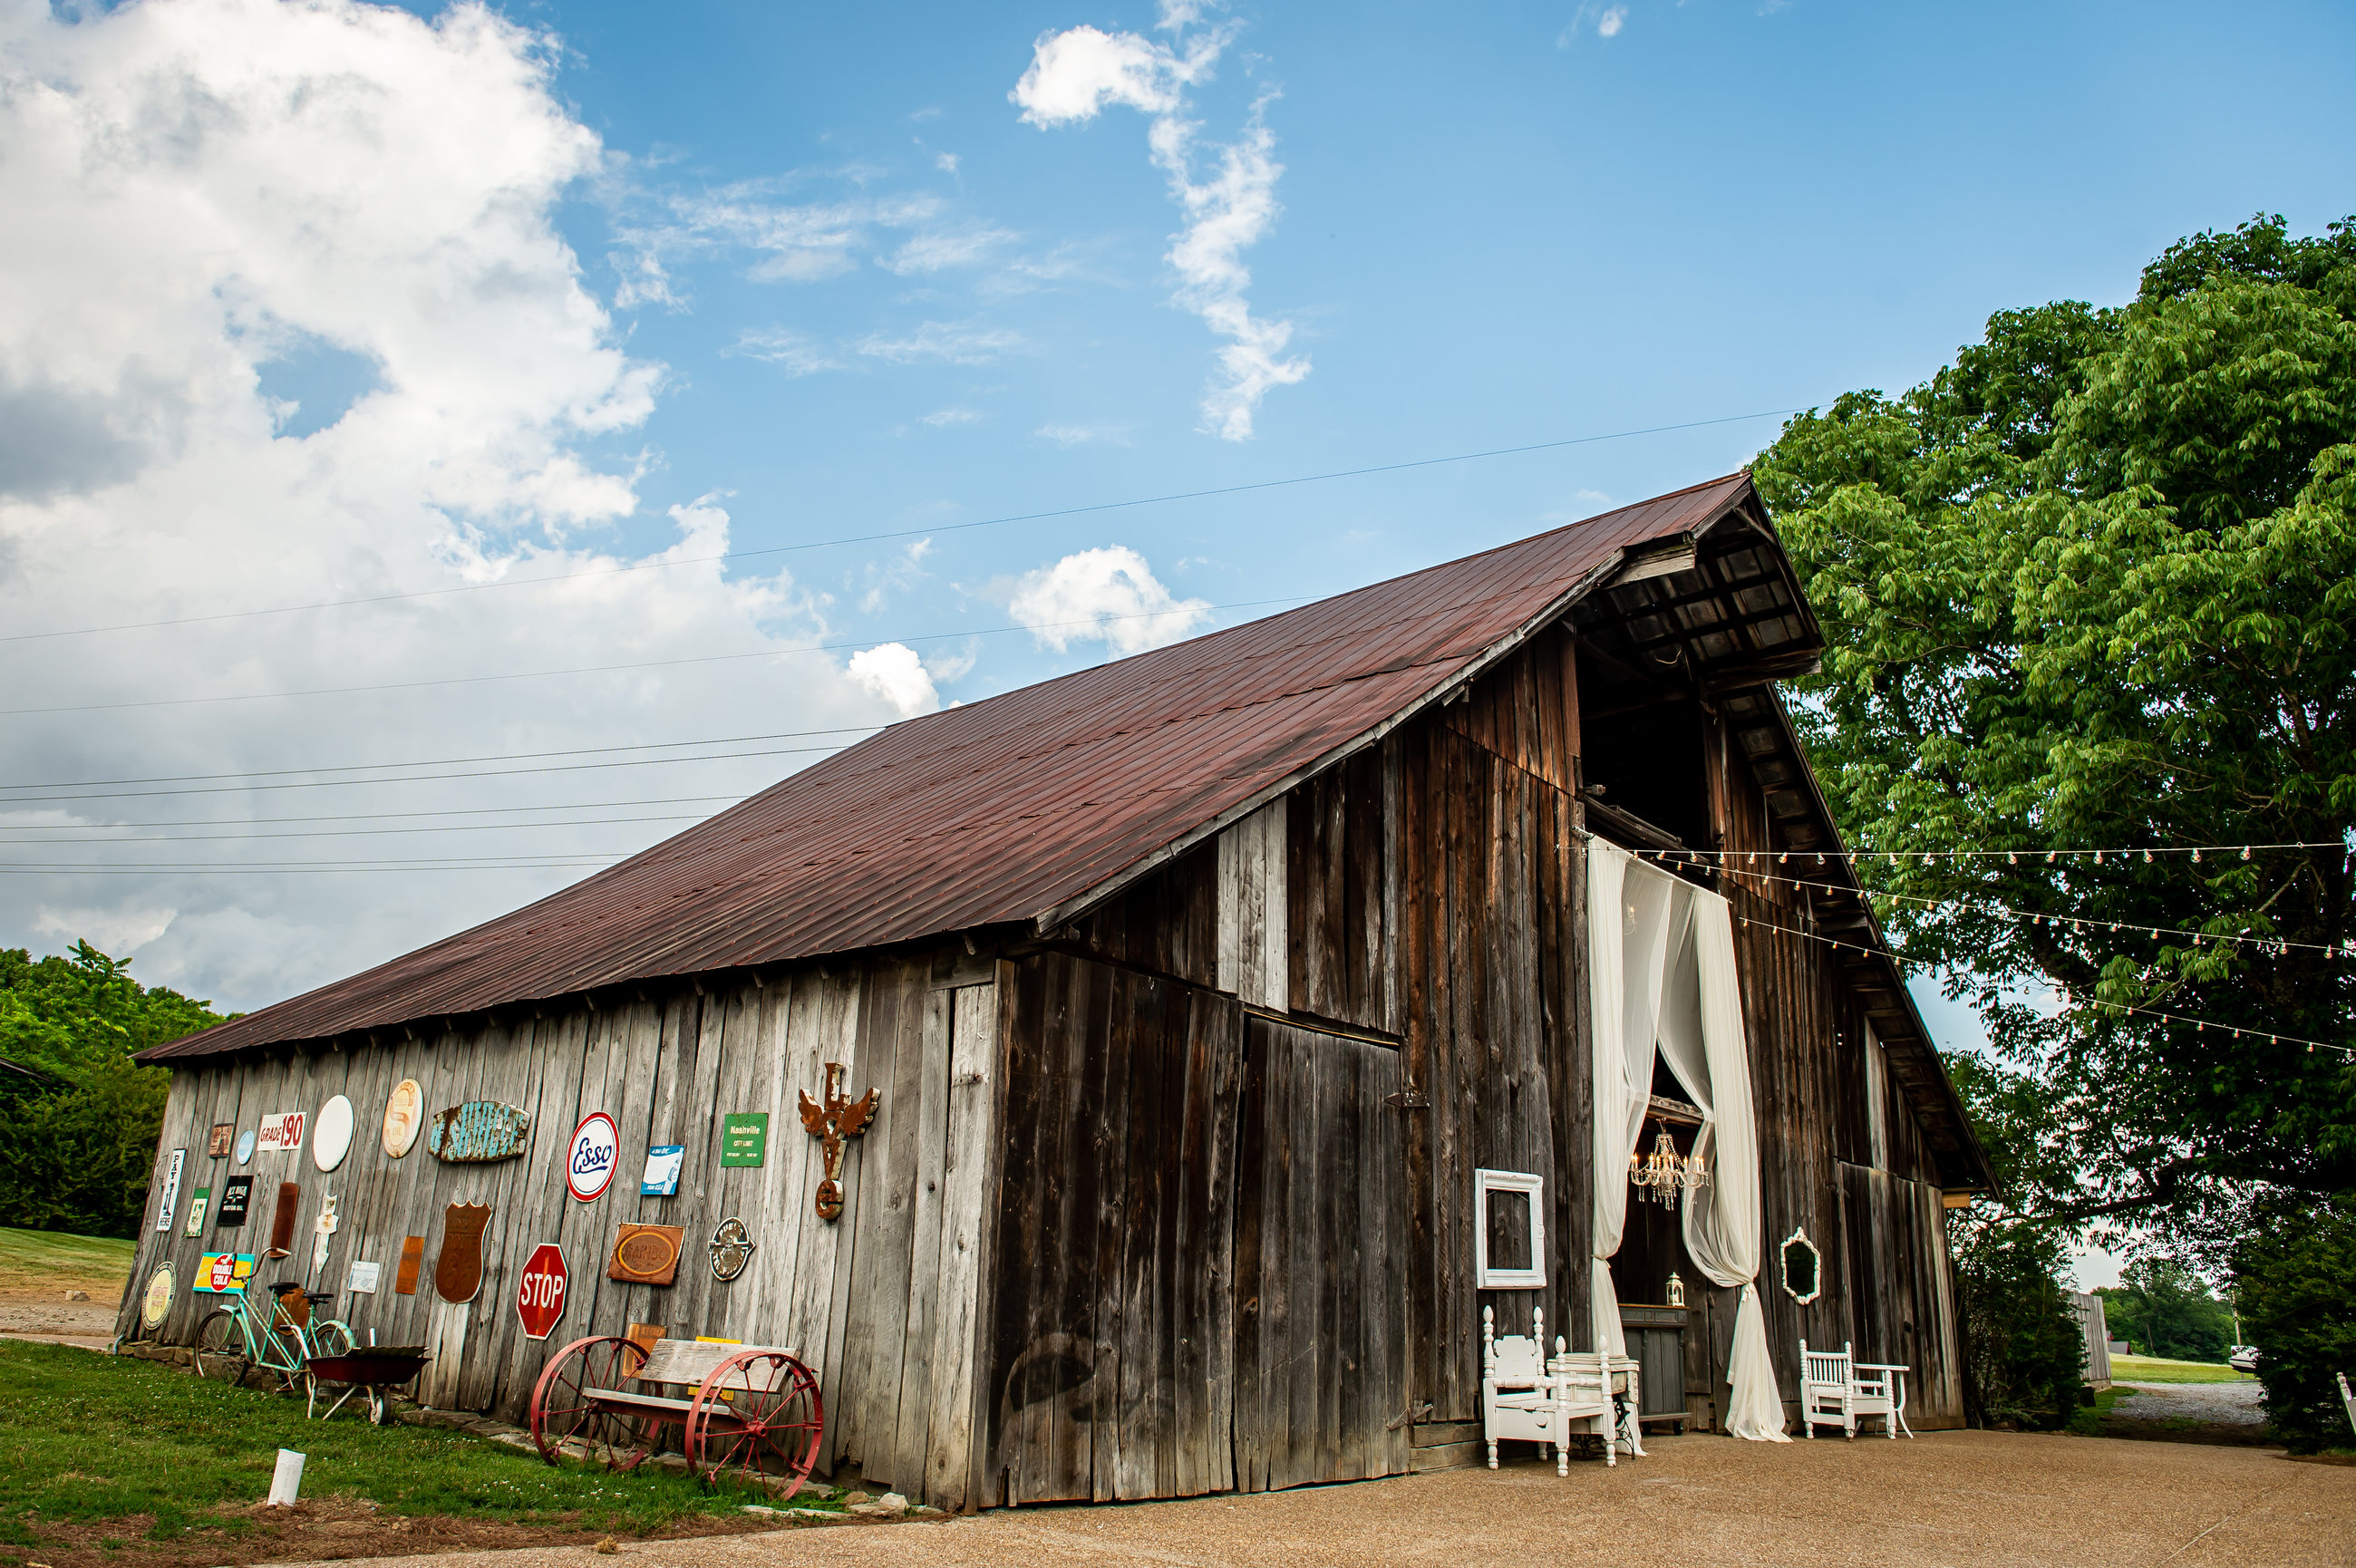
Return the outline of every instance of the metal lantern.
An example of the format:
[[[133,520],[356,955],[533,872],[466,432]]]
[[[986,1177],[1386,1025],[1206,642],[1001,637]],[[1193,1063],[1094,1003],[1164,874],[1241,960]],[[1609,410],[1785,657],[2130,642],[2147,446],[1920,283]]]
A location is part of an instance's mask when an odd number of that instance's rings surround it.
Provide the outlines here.
[[[1680,1275],[1674,1270],[1668,1278],[1666,1289],[1666,1304],[1673,1307],[1682,1307],[1686,1305],[1685,1287]]]

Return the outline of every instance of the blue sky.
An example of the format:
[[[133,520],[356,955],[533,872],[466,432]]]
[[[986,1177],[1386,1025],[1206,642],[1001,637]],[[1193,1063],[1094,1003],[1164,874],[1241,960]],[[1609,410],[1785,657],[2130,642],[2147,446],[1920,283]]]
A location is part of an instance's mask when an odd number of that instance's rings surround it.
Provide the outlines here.
[[[1775,432],[1772,412],[1924,379],[1995,310],[2068,296],[2116,304],[2171,240],[2276,210],[2304,232],[2356,210],[2356,15],[2344,5],[1671,4],[1323,6],[617,5],[283,8],[270,0],[148,0],[85,11],[0,11],[0,623],[78,635],[0,647],[16,699],[0,719],[5,779],[89,789],[1,801],[0,943],[52,951],[82,935],[138,957],[134,973],[244,1008],[336,977],[551,891],[881,723],[1449,558],[1737,468]],[[1671,425],[1686,428],[1479,461],[980,527],[992,519]],[[385,595],[380,603],[92,635],[88,628]],[[1969,1016],[1927,998],[1950,1040],[1973,1035]]]

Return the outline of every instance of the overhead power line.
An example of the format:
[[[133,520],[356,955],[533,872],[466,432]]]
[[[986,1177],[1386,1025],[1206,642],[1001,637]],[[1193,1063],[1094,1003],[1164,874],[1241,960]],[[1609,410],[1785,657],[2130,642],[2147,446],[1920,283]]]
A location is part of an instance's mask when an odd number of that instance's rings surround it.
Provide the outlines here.
[[[143,827],[250,827],[323,822],[397,820],[411,818],[594,809],[620,809],[669,805],[731,805],[746,797],[739,795],[729,795],[522,806],[459,807],[395,812],[335,814],[273,817],[243,817],[137,822],[0,823],[0,831],[23,832],[91,831]]]
[[[504,579],[494,581],[143,622],[0,635],[0,644],[188,625],[261,616],[304,613],[485,592],[496,589],[585,581],[687,565],[752,559],[830,548],[1066,517],[1494,458],[1788,415],[1803,410],[1788,408],[1455,454],[954,523],[657,561],[535,578]]]
[[[196,705],[401,690],[769,658],[792,655],[872,648],[888,644],[937,641],[1102,624],[1110,621],[1165,617],[1180,611],[1160,610],[1120,615],[1092,616],[1070,621],[864,639],[845,639],[722,655],[700,656],[545,670],[466,676],[299,690],[0,709],[0,716],[26,716]],[[1302,602],[1306,595],[1205,606],[1213,612]]]
[[[518,832],[529,829],[593,826],[705,821],[706,815],[672,815],[648,816],[596,818],[369,828],[319,829],[279,832],[64,837],[38,839],[0,839],[0,847],[46,847],[66,844],[141,844],[367,836],[483,831]]]

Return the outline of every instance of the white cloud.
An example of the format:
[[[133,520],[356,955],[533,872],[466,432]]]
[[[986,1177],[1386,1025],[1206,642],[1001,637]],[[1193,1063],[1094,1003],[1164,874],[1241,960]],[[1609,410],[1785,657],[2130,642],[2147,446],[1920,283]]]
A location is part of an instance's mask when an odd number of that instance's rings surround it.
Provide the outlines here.
[[[1258,406],[1270,389],[1303,380],[1312,367],[1306,355],[1285,357],[1293,328],[1289,321],[1253,315],[1245,295],[1251,279],[1241,254],[1268,232],[1279,211],[1274,190],[1282,172],[1265,118],[1269,93],[1257,101],[1240,137],[1230,144],[1198,145],[1200,124],[1186,118],[1184,88],[1208,76],[1235,32],[1226,25],[1167,46],[1132,33],[1107,34],[1087,24],[1037,40],[1033,61],[1009,97],[1023,109],[1021,120],[1045,129],[1091,121],[1108,105],[1124,105],[1151,116],[1148,146],[1187,220],[1166,256],[1179,281],[1174,299],[1228,341],[1216,354],[1220,372],[1202,400],[1206,427],[1224,440],[1248,440]],[[1175,0],[1163,5],[1159,26],[1178,35],[1199,19],[1199,6]],[[1198,180],[1195,170],[1206,161],[1210,171]]]
[[[781,327],[744,329],[728,353],[776,364],[790,376],[798,377],[845,368],[844,364],[820,345],[799,332]]]
[[[734,183],[705,191],[665,194],[654,200],[654,215],[617,224],[615,264],[623,275],[616,307],[649,302],[676,305],[680,302],[672,282],[672,269],[682,261],[701,257],[749,255],[744,273],[758,282],[817,283],[852,272],[894,230],[916,229],[939,215],[939,198],[925,194],[813,202],[788,201],[787,192],[806,180],[789,177]]]
[[[1130,444],[1127,427],[1104,424],[1085,424],[1052,421],[1040,427],[1033,433],[1067,450],[1086,443],[1103,443],[1122,445]]]
[[[978,411],[969,409],[950,407],[921,416],[920,422],[935,428],[944,428],[979,422],[982,416]]]
[[[1020,237],[1011,231],[985,225],[977,225],[956,230],[932,230],[914,237],[880,264],[895,274],[903,276],[977,265],[987,260],[992,252]]]
[[[1108,546],[1075,553],[1024,575],[1013,584],[1007,603],[1017,621],[1030,628],[1037,644],[1064,653],[1076,641],[1100,640],[1123,656],[1180,641],[1208,621],[1212,606],[1203,599],[1178,600],[1157,580],[1143,556],[1125,546]]]
[[[56,940],[62,948],[85,940],[111,956],[123,959],[163,935],[177,916],[177,910],[128,907],[58,910],[44,906],[37,910],[32,928]]]
[[[1614,5],[1602,11],[1596,20],[1596,30],[1599,36],[1605,38],[1616,37],[1621,31],[1626,20],[1627,10],[1624,5]]]
[[[936,167],[943,172],[954,175],[958,171],[960,160],[958,154],[948,152],[941,152],[935,158]]]
[[[864,688],[892,704],[903,719],[937,710],[940,697],[920,657],[910,648],[900,643],[888,643],[853,654],[847,666],[851,674]]]
[[[551,91],[556,44],[477,4],[452,5],[432,19],[347,0],[146,0],[112,8],[0,5],[0,630],[16,635],[386,594],[426,595],[337,609],[11,645],[4,708],[90,705],[91,710],[13,716],[0,730],[0,776],[25,784],[480,756],[722,735],[871,723],[900,709],[831,656],[787,651],[825,635],[824,603],[788,576],[727,576],[730,517],[716,495],[646,517],[638,488],[661,455],[619,456],[663,395],[665,368],[627,353],[558,226],[562,205],[606,166],[603,147]],[[78,934],[141,946],[141,976],[246,1008],[359,969],[543,894],[589,869],[278,875],[272,862],[566,857],[602,862],[685,825],[562,826],[587,802],[680,801],[616,816],[703,814],[811,759],[808,753],[679,766],[408,783],[16,805],[5,836],[83,869],[0,879],[0,947]],[[627,664],[642,667],[557,679],[481,680],[515,672]],[[628,519],[666,537],[626,549],[601,532]],[[541,577],[562,582],[468,592],[469,585]]]
[[[895,365],[931,361],[971,365],[986,363],[1023,346],[1019,333],[969,323],[958,324],[926,321],[913,331],[895,335],[881,332],[868,335],[853,345],[857,353]]]
[[[904,591],[926,575],[923,564],[933,550],[932,541],[927,538],[916,540],[888,562],[881,564],[870,563],[865,571],[870,587],[860,602],[861,611],[873,614],[882,609],[892,594]]]

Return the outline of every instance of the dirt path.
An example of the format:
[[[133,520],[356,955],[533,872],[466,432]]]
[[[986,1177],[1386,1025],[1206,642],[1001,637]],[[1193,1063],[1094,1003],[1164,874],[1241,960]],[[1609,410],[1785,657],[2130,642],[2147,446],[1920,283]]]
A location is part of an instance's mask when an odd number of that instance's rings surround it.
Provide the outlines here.
[[[2270,1452],[1997,1433],[1946,1433],[1910,1442],[1816,1440],[1771,1447],[1709,1436],[1656,1439],[1649,1460],[1577,1464],[1567,1480],[1533,1463],[1281,1493],[1136,1505],[1021,1509],[936,1524],[811,1528],[751,1536],[622,1543],[616,1568],[851,1568],[1018,1563],[1027,1568],[1153,1563],[1289,1568],[1429,1563],[1452,1568],[1625,1563],[1657,1557],[1730,1564],[2072,1564],[2076,1568],[2347,1565],[2356,1555],[2356,1469],[2293,1464]],[[407,1556],[401,1568],[593,1568],[601,1561],[583,1546]],[[383,1536],[371,1545],[354,1540],[350,1554],[401,1548]]]

